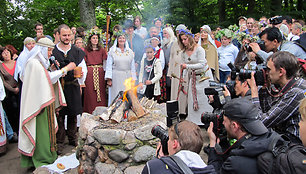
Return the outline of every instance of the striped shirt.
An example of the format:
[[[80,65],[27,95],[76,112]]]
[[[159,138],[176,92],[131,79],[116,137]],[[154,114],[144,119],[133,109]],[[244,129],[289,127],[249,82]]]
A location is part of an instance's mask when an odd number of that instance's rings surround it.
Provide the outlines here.
[[[298,124],[300,120],[299,106],[300,100],[302,100],[305,96],[306,83],[304,79],[298,79],[296,83],[283,95],[278,97],[273,97],[268,93],[267,89],[263,89],[263,88],[259,90],[259,98],[252,98],[252,102],[262,110],[258,114],[259,119],[263,121],[263,122],[267,128],[274,128],[276,132],[282,134],[293,135],[299,138],[299,128]]]

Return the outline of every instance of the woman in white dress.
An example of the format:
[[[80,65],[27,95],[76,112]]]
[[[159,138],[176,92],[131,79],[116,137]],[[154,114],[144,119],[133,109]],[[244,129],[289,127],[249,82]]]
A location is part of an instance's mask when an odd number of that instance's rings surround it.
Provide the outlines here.
[[[199,125],[203,125],[201,122],[201,114],[204,112],[212,112],[213,110],[212,106],[209,105],[207,96],[204,93],[204,88],[209,87],[209,80],[213,80],[212,72],[209,67],[205,58],[205,50],[195,42],[193,33],[192,35],[189,31],[184,30],[180,30],[179,35],[179,44],[184,53],[182,53],[183,63],[180,65],[183,70],[183,76],[184,80],[187,84],[188,88],[187,94],[188,104],[188,115],[187,120]],[[182,92],[180,92],[180,95],[186,95]]]
[[[129,78],[132,77],[135,81],[136,79],[135,66],[134,57],[134,53],[129,47],[124,34],[125,33],[119,32],[117,38],[114,43],[109,52],[108,55],[106,66],[105,78],[107,81],[107,85],[109,86],[109,90],[108,105],[109,106],[120,91],[124,91],[125,90],[124,81]]]

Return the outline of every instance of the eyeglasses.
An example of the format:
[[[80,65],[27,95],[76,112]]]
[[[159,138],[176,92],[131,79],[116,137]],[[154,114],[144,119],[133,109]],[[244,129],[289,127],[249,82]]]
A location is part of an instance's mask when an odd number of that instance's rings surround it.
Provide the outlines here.
[[[174,128],[175,132],[177,135],[177,137],[179,137],[178,124],[181,122],[177,122],[179,123],[175,124]]]

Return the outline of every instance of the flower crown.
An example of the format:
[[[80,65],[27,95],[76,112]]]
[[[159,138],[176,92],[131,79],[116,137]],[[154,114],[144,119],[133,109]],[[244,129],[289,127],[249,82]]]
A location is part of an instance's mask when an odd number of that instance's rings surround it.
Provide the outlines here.
[[[117,38],[118,37],[126,34],[121,30],[120,30],[116,32],[114,32],[114,34]]]
[[[194,39],[194,34],[193,34],[187,30],[182,29],[178,31],[180,32],[178,33],[184,33],[185,35],[189,35],[193,37]]]
[[[146,50],[148,48],[152,48],[155,53],[155,49],[152,45],[148,45],[146,46],[145,46],[144,50]]]
[[[251,35],[247,34],[244,32],[240,32],[236,34],[235,34],[234,38],[236,38],[239,42],[241,44],[243,40],[244,39],[248,39],[252,42],[256,42],[261,39],[257,36],[253,36],[253,38]]]
[[[85,43],[87,43],[90,37],[94,35],[98,35],[98,36],[100,39],[101,42],[103,39],[106,39],[106,36],[103,32],[102,34],[102,30],[98,29],[92,29],[88,31],[86,31],[85,36]]]
[[[235,24],[233,25],[231,25],[227,28],[230,30],[234,32],[235,32],[240,28]]]
[[[227,29],[223,29],[219,31],[218,31],[215,37],[217,38],[221,38],[220,39],[224,36],[228,38],[232,38],[233,36],[233,32],[231,30]]]
[[[171,27],[172,29],[176,27],[172,24],[168,23],[164,25],[166,26],[164,27]]]

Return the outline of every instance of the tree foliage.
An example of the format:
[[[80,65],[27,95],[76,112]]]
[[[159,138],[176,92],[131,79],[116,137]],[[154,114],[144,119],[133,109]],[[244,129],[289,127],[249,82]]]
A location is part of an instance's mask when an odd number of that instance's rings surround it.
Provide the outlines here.
[[[95,7],[96,23],[98,27],[104,27],[106,23],[106,15],[111,15],[111,28],[116,24],[122,24],[124,20],[128,18],[132,19],[136,15],[142,16],[145,26],[150,27],[153,23],[153,18],[162,17],[165,23],[170,23],[176,25],[182,23],[187,25],[193,32],[197,32],[202,25],[207,24],[214,28],[219,25],[226,27],[231,24],[237,23],[237,18],[240,16],[253,17],[258,20],[263,15],[269,17],[276,15],[289,15],[297,19],[306,19],[306,1],[302,0],[234,0],[230,1],[226,0],[128,0],[86,0],[94,3]],[[86,24],[80,21],[80,14],[79,1],[75,0],[17,0],[13,1],[9,0],[0,0],[1,5],[0,8],[2,15],[0,15],[0,45],[12,44],[21,51],[23,41],[25,37],[30,36],[35,37],[34,25],[38,22],[44,24],[44,34],[52,35],[53,29],[59,25],[64,23],[70,26],[84,26],[86,29]]]

